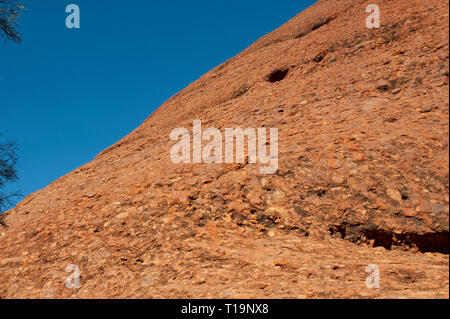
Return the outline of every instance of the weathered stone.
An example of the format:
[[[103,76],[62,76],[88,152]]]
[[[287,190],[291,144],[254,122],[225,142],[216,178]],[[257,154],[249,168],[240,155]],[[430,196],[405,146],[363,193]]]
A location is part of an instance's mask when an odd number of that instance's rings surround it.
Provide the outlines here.
[[[396,190],[392,189],[387,189],[387,195],[392,199],[398,202],[401,202],[402,200],[402,196],[400,192]]]
[[[231,298],[235,297],[256,298],[448,298],[448,205],[449,148],[448,97],[448,4],[441,0],[384,1],[381,7],[381,29],[367,30],[364,23],[366,4],[360,1],[321,0],[229,61],[212,70],[167,101],[138,128],[87,164],[26,198],[14,209],[1,216],[0,233],[0,298]],[[208,164],[175,164],[170,161],[170,134],[175,127],[189,129],[195,119],[201,119],[204,127],[227,128],[279,128],[279,167],[275,174],[261,175],[256,163]],[[381,271],[381,289],[367,289],[365,266],[376,263]],[[78,265],[81,276],[81,289],[68,289],[64,283],[69,265]]]

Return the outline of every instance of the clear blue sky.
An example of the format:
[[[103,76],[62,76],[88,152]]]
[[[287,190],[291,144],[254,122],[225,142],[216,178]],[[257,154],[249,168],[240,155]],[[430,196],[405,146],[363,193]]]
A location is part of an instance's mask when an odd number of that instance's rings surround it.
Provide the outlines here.
[[[270,32],[316,1],[294,0],[260,1],[254,0],[203,1],[93,0],[24,0],[28,10],[19,20],[23,44],[0,43],[0,125],[1,139],[16,140],[20,145],[18,169],[21,180],[8,186],[5,191],[20,190],[24,196],[44,187],[61,176],[90,161],[101,151],[114,143],[140,125],[163,102],[213,68],[237,54],[265,34]],[[79,5],[81,12],[81,29],[66,29],[66,6],[71,3]]]

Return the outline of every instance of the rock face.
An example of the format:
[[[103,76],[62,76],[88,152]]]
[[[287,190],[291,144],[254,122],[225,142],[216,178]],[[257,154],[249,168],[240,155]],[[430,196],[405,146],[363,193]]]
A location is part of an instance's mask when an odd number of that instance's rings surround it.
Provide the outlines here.
[[[369,30],[365,25],[367,0],[321,0],[235,57],[214,69],[166,102],[132,133],[100,154],[92,161],[24,199],[17,207],[3,215],[0,227],[0,298],[119,298],[358,298],[449,297],[449,122],[449,75],[448,1],[380,0],[381,27]],[[275,175],[261,175],[256,164],[174,164],[170,157],[170,132],[177,127],[191,128],[195,119],[201,120],[204,127],[225,128],[279,128],[279,169]],[[370,264],[378,265],[380,272],[380,289],[369,289],[366,285],[366,267]],[[77,265],[81,275],[79,288],[66,288],[67,265]]]

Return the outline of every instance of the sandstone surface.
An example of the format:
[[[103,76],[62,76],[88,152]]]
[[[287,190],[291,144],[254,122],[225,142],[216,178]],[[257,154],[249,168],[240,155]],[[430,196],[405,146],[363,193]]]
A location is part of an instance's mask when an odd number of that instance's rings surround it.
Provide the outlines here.
[[[369,30],[365,25],[367,0],[321,0],[225,63],[215,68],[167,101],[139,127],[88,163],[26,198],[13,209],[1,216],[4,223],[0,224],[0,298],[449,298],[449,37],[449,2],[442,0],[379,0],[381,27]],[[177,127],[191,128],[195,119],[200,119],[205,128],[279,128],[279,169],[275,175],[261,175],[256,164],[173,164],[170,158],[170,132]],[[381,288],[367,289],[365,268],[370,264],[379,265]],[[72,264],[80,268],[80,289],[70,289],[65,286],[66,267]]]

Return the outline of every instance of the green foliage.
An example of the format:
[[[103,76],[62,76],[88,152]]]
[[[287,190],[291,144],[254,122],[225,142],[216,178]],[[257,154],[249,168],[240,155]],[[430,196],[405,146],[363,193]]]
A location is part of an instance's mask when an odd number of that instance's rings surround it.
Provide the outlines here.
[[[20,0],[0,0],[0,37],[2,37],[6,40],[11,40],[15,42],[22,42],[19,34],[17,31],[17,19],[20,15],[20,12],[24,10],[24,6],[21,4]]]
[[[17,156],[17,145],[12,142],[8,142],[4,143],[0,143],[0,190],[4,187],[6,183],[13,182],[18,180],[18,175],[16,170]],[[3,209],[10,208],[13,204],[13,199],[21,195],[16,193],[10,194],[6,194],[0,191],[0,214]]]

